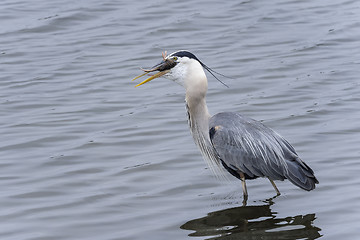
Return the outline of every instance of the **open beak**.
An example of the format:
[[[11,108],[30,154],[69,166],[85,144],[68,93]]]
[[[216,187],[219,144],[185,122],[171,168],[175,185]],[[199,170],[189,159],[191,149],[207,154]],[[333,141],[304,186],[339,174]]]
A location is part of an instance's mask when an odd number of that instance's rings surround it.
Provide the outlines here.
[[[158,78],[164,75],[169,72],[171,68],[175,66],[177,64],[171,59],[167,59],[166,56],[166,51],[162,53],[163,61],[156,65],[152,68],[147,70],[148,69],[140,69],[146,72],[138,76],[131,80],[133,81],[151,72],[158,71],[160,71],[142,82],[136,85],[135,87],[137,87],[146,83],[156,78]]]
[[[159,72],[148,78],[142,82],[134,86],[137,87],[146,83],[156,78],[158,78],[164,75],[169,72],[169,70],[166,70]],[[146,72],[136,77],[131,81],[133,81],[149,73],[150,72]]]

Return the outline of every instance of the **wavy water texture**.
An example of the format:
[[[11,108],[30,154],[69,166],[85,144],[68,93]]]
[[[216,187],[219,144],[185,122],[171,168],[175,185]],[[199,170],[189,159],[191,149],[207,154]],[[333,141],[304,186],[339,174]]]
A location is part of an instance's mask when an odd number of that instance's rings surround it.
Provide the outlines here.
[[[354,0],[318,1],[277,0],[273,1],[126,1],[45,1],[3,0],[0,4],[0,190],[0,239],[184,239],[198,236],[221,239],[258,237],[266,240],[282,237],[312,239],[323,236],[327,239],[354,239],[358,237],[360,198],[358,187],[360,123],[359,99],[360,91],[359,73],[360,53],[359,2]],[[162,52],[189,49],[209,67],[236,80],[222,79],[230,88],[225,88],[209,75],[208,106],[212,114],[222,111],[235,111],[264,122],[285,137],[296,149],[300,157],[311,166],[320,182],[316,190],[307,193],[285,181],[277,183],[282,195],[273,199],[273,190],[267,181],[261,179],[248,182],[249,198],[248,207],[240,208],[242,200],[240,182],[230,176],[228,181],[218,181],[206,167],[190,135],[186,121],[183,89],[161,78],[135,89],[131,79],[142,72],[138,68],[152,66],[160,61]]]

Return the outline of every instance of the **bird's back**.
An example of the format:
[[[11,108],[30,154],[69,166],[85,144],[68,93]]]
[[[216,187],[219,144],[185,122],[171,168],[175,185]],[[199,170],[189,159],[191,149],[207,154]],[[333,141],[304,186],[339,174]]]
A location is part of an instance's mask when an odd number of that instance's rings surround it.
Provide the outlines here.
[[[210,118],[209,125],[209,129],[210,139],[225,168],[233,175],[239,178],[239,171],[245,174],[246,178],[251,179],[259,177],[268,177],[273,180],[280,180],[289,179],[292,183],[301,188],[309,191],[315,188],[315,184],[318,182],[311,168],[299,158],[294,148],[282,137],[274,131],[264,125],[260,122],[233,112],[224,112],[217,114]]]

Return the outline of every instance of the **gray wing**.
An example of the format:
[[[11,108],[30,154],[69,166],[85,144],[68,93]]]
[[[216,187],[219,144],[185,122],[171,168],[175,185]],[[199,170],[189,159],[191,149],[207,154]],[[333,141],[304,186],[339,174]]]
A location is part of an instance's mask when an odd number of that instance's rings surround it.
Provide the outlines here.
[[[273,180],[281,180],[288,179],[297,186],[306,190],[311,190],[315,188],[315,183],[318,183],[311,168],[304,163],[297,155],[293,147],[283,138],[278,134],[258,121],[243,116],[237,113],[228,112],[225,112],[214,115],[210,120],[209,125],[209,132],[211,141],[225,168],[234,175],[239,171],[243,172],[247,178],[268,177]]]

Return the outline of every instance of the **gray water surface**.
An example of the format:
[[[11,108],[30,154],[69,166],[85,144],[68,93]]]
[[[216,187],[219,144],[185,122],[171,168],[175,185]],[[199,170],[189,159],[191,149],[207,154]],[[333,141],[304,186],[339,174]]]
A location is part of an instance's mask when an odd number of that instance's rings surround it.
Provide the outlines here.
[[[3,0],[0,4],[0,231],[0,239],[251,239],[355,239],[359,237],[360,207],[359,175],[360,165],[360,79],[360,2],[355,0],[315,1],[280,0],[270,1],[93,1],[43,1]],[[320,183],[314,191],[306,192],[286,181],[277,183],[282,195],[274,199],[275,191],[266,179],[248,181],[249,200],[247,207],[242,207],[241,183],[229,175],[228,180],[217,179],[206,166],[189,133],[184,106],[184,89],[166,79],[157,79],[138,88],[129,80],[141,73],[138,67],[148,67],[160,62],[162,50],[170,52],[187,48],[211,68],[235,79],[220,78],[231,88],[226,88],[209,74],[208,106],[212,114],[222,111],[236,111],[261,121],[283,135],[296,149],[303,160],[313,168]]]

